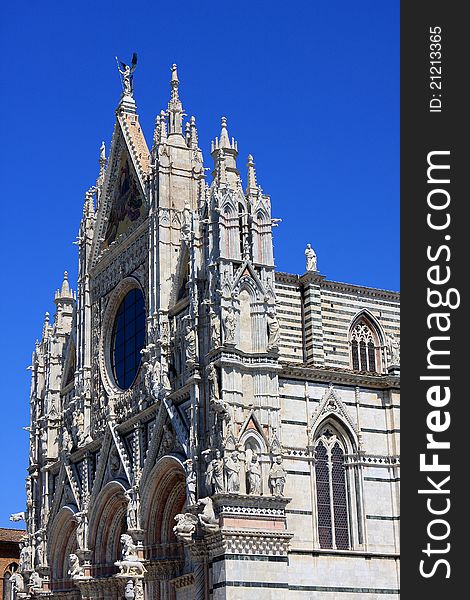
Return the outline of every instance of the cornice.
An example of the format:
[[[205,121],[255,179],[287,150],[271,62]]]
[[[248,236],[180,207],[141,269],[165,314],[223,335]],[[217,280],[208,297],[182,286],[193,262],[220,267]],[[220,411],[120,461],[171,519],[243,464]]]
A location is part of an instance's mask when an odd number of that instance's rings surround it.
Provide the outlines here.
[[[364,372],[355,372],[350,370],[332,367],[308,366],[279,361],[283,370],[279,374],[279,378],[287,378],[321,382],[359,386],[383,389],[400,389],[400,378],[392,375],[367,374]]]

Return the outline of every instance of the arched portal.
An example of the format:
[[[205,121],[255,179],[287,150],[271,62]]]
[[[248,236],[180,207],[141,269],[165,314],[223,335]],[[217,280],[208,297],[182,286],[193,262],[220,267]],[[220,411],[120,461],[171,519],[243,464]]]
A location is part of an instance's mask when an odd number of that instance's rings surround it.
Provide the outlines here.
[[[186,498],[185,483],[185,473],[181,461],[172,456],[166,456],[159,460],[150,474],[142,491],[141,517],[146,531],[144,541],[146,558],[150,561],[148,567],[149,572],[147,594],[148,598],[157,598],[161,600],[173,600],[177,598],[175,590],[170,580],[182,574],[186,559],[183,544],[178,540],[173,532],[176,515],[183,512]]]
[[[61,592],[69,592],[76,589],[78,599],[79,594],[69,574],[69,563],[68,558],[71,553],[76,553],[78,545],[77,541],[76,532],[77,524],[74,518],[77,508],[71,505],[65,505],[59,511],[52,522],[49,530],[48,561],[51,568],[51,588],[54,593]]]
[[[114,481],[107,484],[101,491],[93,505],[89,521],[88,547],[92,552],[92,576],[97,578],[110,577],[117,573],[118,569],[114,563],[121,559],[121,535],[126,532],[127,526],[126,520],[127,500],[124,494],[126,488],[120,482]]]

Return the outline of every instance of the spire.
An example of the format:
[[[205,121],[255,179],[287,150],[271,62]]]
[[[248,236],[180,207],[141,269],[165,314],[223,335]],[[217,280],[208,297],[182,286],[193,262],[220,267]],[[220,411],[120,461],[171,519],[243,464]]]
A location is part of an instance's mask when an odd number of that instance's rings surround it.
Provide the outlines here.
[[[61,289],[56,291],[55,296],[55,303],[57,304],[58,301],[73,300],[74,298],[73,292],[71,291],[68,280],[68,273],[69,272],[65,271]]]
[[[221,129],[219,147],[222,148],[230,148],[230,142],[227,129],[227,121],[226,117],[222,117],[221,120]]]
[[[231,187],[238,187],[240,184],[240,177],[237,168],[236,161],[238,154],[238,148],[237,143],[233,137],[230,142],[227,126],[227,121],[226,117],[221,117],[221,128],[220,137],[215,139],[211,145],[211,152],[214,162],[214,167],[213,176],[218,182],[221,181],[220,176],[221,167],[224,169],[224,181]],[[221,161],[224,165],[220,165]]]
[[[182,121],[184,114],[182,104],[179,98],[179,82],[176,63],[171,66],[172,73],[170,82],[171,88],[171,98],[168,107],[168,114],[169,124],[168,132],[169,136],[176,135],[182,136]]]
[[[106,166],[106,150],[104,141],[103,140],[100,147],[99,160],[99,173],[96,184],[99,187],[102,183],[104,181],[104,177]]]
[[[247,195],[254,195],[257,193],[258,189],[256,178],[255,164],[253,160],[253,156],[250,154],[248,157],[247,168],[248,166],[247,186],[246,191]]]
[[[198,148],[198,135],[196,125],[196,120],[194,116],[191,116],[190,121],[190,147],[194,148]]]
[[[106,152],[105,143],[103,140],[100,147],[99,163],[100,169],[100,175],[101,175],[105,168],[106,164]]]
[[[83,219],[94,218],[95,214],[94,199],[94,195],[96,188],[93,187],[86,191],[83,212]]]
[[[49,321],[49,316],[50,318],[49,312],[46,311],[44,321],[42,333],[42,340],[45,340],[49,335],[50,330]]]

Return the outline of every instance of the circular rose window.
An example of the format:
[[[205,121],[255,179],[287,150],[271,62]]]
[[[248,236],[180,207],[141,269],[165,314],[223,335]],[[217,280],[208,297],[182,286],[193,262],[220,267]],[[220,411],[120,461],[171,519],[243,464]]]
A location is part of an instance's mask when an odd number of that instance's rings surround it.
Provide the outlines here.
[[[113,330],[111,348],[111,360],[114,378],[121,389],[128,389],[132,384],[137,374],[141,360],[141,352],[145,343],[145,305],[142,291],[137,287],[128,292],[122,301],[116,314]]]

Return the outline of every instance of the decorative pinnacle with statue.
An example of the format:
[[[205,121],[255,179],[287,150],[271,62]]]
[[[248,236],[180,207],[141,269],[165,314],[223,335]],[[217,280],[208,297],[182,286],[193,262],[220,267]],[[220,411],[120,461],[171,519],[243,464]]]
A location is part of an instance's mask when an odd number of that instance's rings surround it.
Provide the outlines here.
[[[313,249],[310,244],[307,244],[307,246],[305,250],[306,262],[306,271],[309,272],[317,272],[317,259],[315,251]]]
[[[121,76],[122,76],[123,96],[127,95],[128,96],[133,97],[133,74],[136,68],[137,62],[137,55],[134,51],[132,58],[131,64],[130,66],[123,62],[118,60],[116,55],[116,61],[118,66],[118,70]]]

